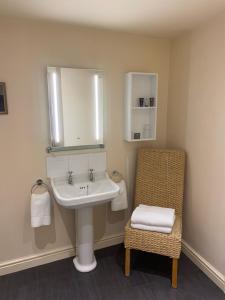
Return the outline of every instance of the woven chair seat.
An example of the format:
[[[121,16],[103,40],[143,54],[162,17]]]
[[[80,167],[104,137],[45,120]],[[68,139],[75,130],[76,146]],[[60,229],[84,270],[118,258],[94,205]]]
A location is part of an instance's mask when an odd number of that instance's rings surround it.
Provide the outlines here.
[[[128,222],[125,228],[125,241],[124,239],[125,247],[128,248],[135,249],[167,256],[178,259],[180,257],[181,247],[181,242],[182,222],[180,217],[176,215],[175,222],[171,233],[169,234],[154,232],[145,230],[135,229],[131,227],[131,221]]]

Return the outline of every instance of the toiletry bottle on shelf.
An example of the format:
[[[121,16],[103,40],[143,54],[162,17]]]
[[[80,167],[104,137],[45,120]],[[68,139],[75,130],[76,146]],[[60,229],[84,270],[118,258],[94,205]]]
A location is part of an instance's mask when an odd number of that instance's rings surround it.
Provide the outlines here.
[[[143,107],[144,105],[144,98],[139,98],[139,107]]]

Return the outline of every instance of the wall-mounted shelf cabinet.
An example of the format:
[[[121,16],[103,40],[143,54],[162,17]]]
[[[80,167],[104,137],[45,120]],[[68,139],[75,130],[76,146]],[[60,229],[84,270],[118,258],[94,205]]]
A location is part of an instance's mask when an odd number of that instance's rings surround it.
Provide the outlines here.
[[[150,73],[130,72],[125,75],[125,89],[124,110],[125,114],[124,119],[124,139],[129,142],[156,140],[157,109],[157,101],[158,79],[158,75],[155,73]]]

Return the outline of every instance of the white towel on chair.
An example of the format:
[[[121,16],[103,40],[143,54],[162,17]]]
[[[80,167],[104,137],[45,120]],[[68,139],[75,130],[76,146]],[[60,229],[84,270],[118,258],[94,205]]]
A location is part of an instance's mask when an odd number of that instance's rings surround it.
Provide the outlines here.
[[[34,227],[39,227],[45,225],[50,225],[51,223],[51,201],[50,194],[47,192],[45,192],[41,194],[32,194],[31,197],[31,226]]]
[[[175,220],[175,210],[171,208],[165,208],[153,206],[144,205],[140,204],[134,211],[131,217],[131,223],[134,224],[138,224],[150,226],[167,227],[172,228]]]
[[[135,224],[131,223],[131,227],[137,229],[145,230],[150,231],[164,233],[171,233],[172,229],[172,227],[163,227],[155,226],[151,226],[140,224]]]

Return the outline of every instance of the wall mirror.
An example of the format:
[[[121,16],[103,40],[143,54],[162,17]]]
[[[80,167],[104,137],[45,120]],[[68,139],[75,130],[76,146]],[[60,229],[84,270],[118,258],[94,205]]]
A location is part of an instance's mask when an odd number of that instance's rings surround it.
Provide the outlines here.
[[[103,142],[103,72],[99,70],[89,69],[82,69],[63,67],[57,67],[49,66],[47,69],[48,89],[49,109],[50,130],[51,146],[47,148],[49,152],[66,150],[96,148],[104,147]]]

